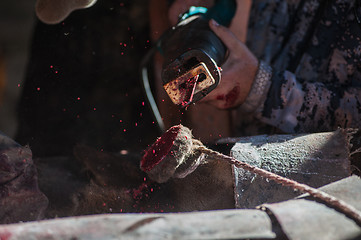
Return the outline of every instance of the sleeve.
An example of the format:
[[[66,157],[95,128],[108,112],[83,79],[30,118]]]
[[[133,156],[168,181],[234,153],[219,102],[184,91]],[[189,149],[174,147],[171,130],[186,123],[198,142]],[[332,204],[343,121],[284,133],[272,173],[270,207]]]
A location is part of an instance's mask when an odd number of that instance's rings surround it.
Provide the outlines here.
[[[253,112],[256,118],[265,123],[274,126],[287,133],[308,132],[318,132],[335,130],[338,126],[344,128],[361,126],[361,87],[356,87],[338,84],[331,84],[327,85],[319,82],[310,82],[300,83],[294,74],[288,71],[272,72],[269,66],[266,81],[262,73],[266,67],[262,62],[250,92],[245,102],[241,105],[240,110],[248,113]]]

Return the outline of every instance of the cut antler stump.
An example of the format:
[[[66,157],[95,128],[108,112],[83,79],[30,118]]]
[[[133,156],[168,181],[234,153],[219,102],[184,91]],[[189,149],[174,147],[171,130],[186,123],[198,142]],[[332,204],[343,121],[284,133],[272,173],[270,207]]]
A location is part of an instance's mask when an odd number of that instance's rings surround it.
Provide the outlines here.
[[[154,144],[149,147],[142,158],[140,166],[142,170],[146,172],[151,179],[159,183],[165,182],[171,177],[172,177],[176,170],[185,160],[191,153],[192,147],[192,136],[191,131],[187,128],[181,125],[177,125],[172,127],[168,130],[160,137],[156,140]]]

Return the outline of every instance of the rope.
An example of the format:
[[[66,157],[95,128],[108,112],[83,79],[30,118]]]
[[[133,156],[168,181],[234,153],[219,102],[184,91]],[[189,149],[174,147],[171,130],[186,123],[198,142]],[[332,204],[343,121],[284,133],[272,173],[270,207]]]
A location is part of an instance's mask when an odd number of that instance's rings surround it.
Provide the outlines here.
[[[361,213],[357,209],[343,201],[332,196],[322,191],[309,186],[276,174],[257,167],[248,164],[238,160],[234,158],[220,153],[207,148],[203,146],[197,146],[197,150],[208,155],[209,156],[220,160],[224,160],[237,167],[237,168],[241,168],[256,174],[262,177],[272,180],[281,185],[295,189],[303,193],[308,193],[313,197],[320,200],[330,207],[332,207],[355,221],[355,223],[361,227]]]

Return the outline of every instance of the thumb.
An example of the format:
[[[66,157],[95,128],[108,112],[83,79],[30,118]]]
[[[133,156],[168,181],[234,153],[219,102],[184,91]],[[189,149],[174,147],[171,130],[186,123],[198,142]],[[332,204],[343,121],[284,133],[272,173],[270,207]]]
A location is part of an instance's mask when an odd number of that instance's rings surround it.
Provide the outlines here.
[[[229,50],[237,50],[240,46],[240,40],[227,28],[223,26],[218,23],[213,19],[211,19],[209,23],[209,25],[211,29],[221,40],[226,46]]]

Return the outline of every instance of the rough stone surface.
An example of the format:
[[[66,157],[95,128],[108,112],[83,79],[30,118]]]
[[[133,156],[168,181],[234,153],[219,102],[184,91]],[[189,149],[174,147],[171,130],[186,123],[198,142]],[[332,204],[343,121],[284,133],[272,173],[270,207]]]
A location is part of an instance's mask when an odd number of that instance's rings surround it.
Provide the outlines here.
[[[39,190],[37,180],[37,172],[32,160],[32,154],[29,147],[22,147],[14,141],[6,136],[0,133],[0,213],[0,223],[13,223],[21,221],[25,221],[38,220],[42,218],[48,203],[48,200],[44,194]]]
[[[348,138],[343,130],[338,130],[334,132],[309,134],[295,135],[263,135],[251,137],[239,138],[237,142],[231,150],[231,155],[239,160],[264,169],[282,176],[289,178],[316,188],[341,179],[351,175],[350,167]],[[236,203],[236,208],[252,208],[264,203],[278,202],[296,197],[299,193],[251,173],[242,169],[234,168]]]
[[[52,239],[146,239],[291,239],[338,239],[358,239],[361,235],[361,229],[354,222],[335,210],[304,196],[302,199],[295,199],[274,204],[265,204],[259,209],[247,209],[207,211],[200,212],[156,214],[152,213],[144,214],[107,214],[88,216],[64,218],[37,222],[33,222],[5,225],[0,225],[0,239],[35,239],[39,240]],[[361,183],[360,178],[353,176],[323,187],[322,190],[342,199],[356,208],[360,210],[360,192]]]
[[[316,239],[334,240],[345,239],[360,239],[361,235],[361,228],[353,220],[348,218],[343,214],[321,203],[310,201],[310,198],[305,198],[309,200],[301,199],[291,200],[284,202],[262,205],[270,210],[282,227],[283,230],[289,239],[297,239],[301,240]],[[361,180],[358,176],[353,176],[320,188],[321,190],[345,202],[359,210],[361,210]]]
[[[117,214],[67,218],[48,221],[37,222],[5,226],[0,226],[0,239],[3,235],[7,240],[16,239],[35,239],[39,240],[52,239],[84,239],[88,240],[95,239],[200,239],[246,239],[250,238],[261,239],[271,239],[276,236],[272,231],[272,227],[271,222],[266,213],[256,210],[246,210],[241,212],[236,210],[227,210],[223,211],[215,211],[191,213],[165,214]]]

